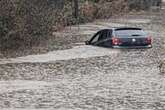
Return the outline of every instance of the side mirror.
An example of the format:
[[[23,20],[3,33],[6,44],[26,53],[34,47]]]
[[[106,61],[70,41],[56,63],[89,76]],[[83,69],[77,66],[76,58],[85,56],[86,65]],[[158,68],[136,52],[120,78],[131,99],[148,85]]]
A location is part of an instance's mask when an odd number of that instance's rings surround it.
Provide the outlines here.
[[[89,41],[85,41],[86,46],[87,45],[90,45],[90,42]]]

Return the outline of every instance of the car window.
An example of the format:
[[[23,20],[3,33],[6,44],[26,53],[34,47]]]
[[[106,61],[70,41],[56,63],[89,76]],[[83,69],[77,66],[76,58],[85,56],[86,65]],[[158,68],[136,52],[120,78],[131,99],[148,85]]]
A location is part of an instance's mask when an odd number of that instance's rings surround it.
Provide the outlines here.
[[[100,33],[97,33],[92,40],[91,43],[94,43],[98,41],[100,36]]]
[[[112,32],[112,30],[102,30],[101,35],[100,33],[99,41],[104,40],[110,37]]]
[[[110,38],[112,37],[112,30],[109,30],[107,34],[107,37]]]
[[[100,31],[94,35],[94,36],[91,41],[91,43],[95,43],[99,41],[102,41],[108,38],[109,36],[110,38],[112,34],[112,30],[102,30]]]
[[[106,35],[104,30],[100,32],[100,35],[98,41],[100,41],[106,39]]]
[[[121,37],[135,36],[145,36],[146,35],[144,31],[142,30],[116,30],[115,33],[116,36]]]

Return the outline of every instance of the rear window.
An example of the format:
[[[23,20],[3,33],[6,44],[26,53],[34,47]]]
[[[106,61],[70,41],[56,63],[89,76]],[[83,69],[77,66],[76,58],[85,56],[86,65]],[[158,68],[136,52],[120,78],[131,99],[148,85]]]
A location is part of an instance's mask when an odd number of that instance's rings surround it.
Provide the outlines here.
[[[117,30],[115,31],[115,35],[119,37],[127,37],[132,36],[130,37],[135,36],[145,36],[146,35],[144,31],[139,29],[138,30],[132,29],[128,29],[130,30]]]

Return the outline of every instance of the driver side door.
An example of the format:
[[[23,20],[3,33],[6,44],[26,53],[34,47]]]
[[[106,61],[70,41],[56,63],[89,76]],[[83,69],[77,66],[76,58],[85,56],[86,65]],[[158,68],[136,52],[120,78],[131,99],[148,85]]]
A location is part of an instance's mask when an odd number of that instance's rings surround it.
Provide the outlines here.
[[[90,44],[93,45],[98,45],[98,42],[101,36],[101,31],[98,32],[94,35],[90,41]]]
[[[90,41],[91,46],[92,45],[99,46],[109,47],[111,44],[110,38],[111,38],[110,32],[112,32],[108,29],[104,29],[106,30],[102,30],[95,34],[91,40]]]

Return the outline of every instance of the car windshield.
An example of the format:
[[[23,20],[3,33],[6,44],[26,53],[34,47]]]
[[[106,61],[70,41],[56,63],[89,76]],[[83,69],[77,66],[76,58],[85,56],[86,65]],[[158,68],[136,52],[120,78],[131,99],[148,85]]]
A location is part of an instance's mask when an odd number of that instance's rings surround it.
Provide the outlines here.
[[[145,36],[146,35],[144,31],[143,30],[139,30],[131,29],[133,30],[130,29],[128,30],[117,30],[115,31],[115,35],[119,37],[126,37],[130,36],[128,37],[139,36]]]

